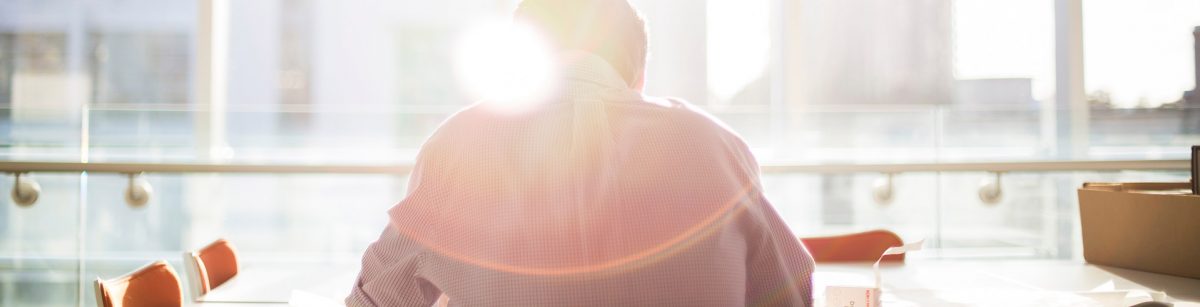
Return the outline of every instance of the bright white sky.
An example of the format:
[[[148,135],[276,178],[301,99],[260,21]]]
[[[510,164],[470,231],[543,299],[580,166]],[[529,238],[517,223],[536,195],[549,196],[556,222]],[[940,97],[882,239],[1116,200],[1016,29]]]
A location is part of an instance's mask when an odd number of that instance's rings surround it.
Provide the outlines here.
[[[1108,91],[1118,106],[1133,107],[1143,101],[1150,106],[1177,100],[1183,92],[1193,88],[1192,28],[1200,25],[1200,0],[1084,0],[1085,84],[1087,92]],[[1050,99],[1054,93],[1054,0],[952,0],[954,19],[955,72],[958,79],[995,78],[1033,78],[1034,99]],[[770,44],[767,0],[708,0],[708,40],[710,89],[720,98],[727,98],[760,76],[767,61]]]
[[[1085,85],[1087,92],[1108,91],[1118,106],[1133,107],[1142,104],[1152,106],[1177,100],[1183,92],[1193,88],[1192,28],[1200,25],[1200,0],[1084,0]],[[994,78],[1033,78],[1033,98],[1041,100],[1051,99],[1054,92],[1054,0],[950,0],[953,6],[953,28],[955,77],[961,79]],[[732,96],[762,75],[769,63],[770,37],[770,0],[707,0],[709,89],[721,100]]]
[[[711,72],[708,76],[709,89],[717,96],[717,102],[722,102],[736,94],[763,74],[769,62],[771,41],[769,1],[763,0],[709,0],[706,7],[708,28],[706,41],[708,55],[707,68]]]
[[[1113,93],[1114,101],[1124,105],[1134,105],[1144,98],[1152,105],[1177,100],[1183,91],[1194,88],[1193,39],[1191,33],[1194,28],[1200,25],[1200,0],[1085,0],[1084,5],[1086,83],[1089,90],[1106,89]]]
[[[1192,28],[1200,25],[1200,0],[1084,0],[1085,83],[1088,92],[1103,90],[1110,92],[1115,103],[1121,106],[1134,107],[1144,100],[1151,106],[1177,100],[1183,92],[1193,88]],[[1034,98],[1047,99],[1054,91],[1053,0],[954,0],[955,23],[956,73],[958,78],[1030,77],[1034,78]]]
[[[1052,97],[1054,89],[1054,45],[1053,0],[1010,0],[1006,1],[984,0],[955,0],[954,8],[955,73],[958,79],[997,78],[1033,78],[1033,94],[1036,99]]]

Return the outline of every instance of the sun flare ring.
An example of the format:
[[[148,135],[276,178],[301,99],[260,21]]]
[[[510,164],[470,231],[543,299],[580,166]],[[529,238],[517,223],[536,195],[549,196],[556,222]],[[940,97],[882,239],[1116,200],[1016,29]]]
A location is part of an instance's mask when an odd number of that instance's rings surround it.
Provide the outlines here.
[[[489,260],[463,253],[442,245],[405,227],[391,226],[404,235],[440,255],[482,268],[515,274],[535,276],[568,276],[586,274],[608,275],[631,271],[666,259],[709,237],[744,213],[746,209],[744,203],[749,196],[753,185],[740,189],[708,215],[669,239],[647,248],[618,258],[601,261],[593,264],[556,267],[536,267],[516,265]]]

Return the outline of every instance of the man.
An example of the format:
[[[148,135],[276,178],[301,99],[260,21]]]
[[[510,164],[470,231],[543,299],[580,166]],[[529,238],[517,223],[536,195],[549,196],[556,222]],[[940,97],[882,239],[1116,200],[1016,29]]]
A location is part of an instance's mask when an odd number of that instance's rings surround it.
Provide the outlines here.
[[[540,29],[556,47],[562,86],[548,101],[522,113],[497,112],[481,105],[469,107],[446,121],[423,146],[412,175],[408,196],[389,211],[391,223],[364,254],[362,271],[347,304],[351,306],[429,306],[442,297],[457,306],[811,306],[812,259],[762,195],[757,163],[741,139],[714,119],[680,101],[646,97],[641,94],[648,45],[642,17],[624,0],[525,0],[517,8],[516,19]]]

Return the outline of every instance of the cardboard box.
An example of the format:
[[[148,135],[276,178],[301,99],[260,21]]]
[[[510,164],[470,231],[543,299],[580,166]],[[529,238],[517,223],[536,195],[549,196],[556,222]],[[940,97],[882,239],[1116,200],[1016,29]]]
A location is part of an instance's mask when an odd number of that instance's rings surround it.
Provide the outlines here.
[[[1200,195],[1200,145],[1192,147],[1191,162],[1191,180],[1192,194]]]
[[[1090,263],[1200,279],[1200,195],[1192,195],[1190,183],[1086,183],[1078,191],[1085,259]]]

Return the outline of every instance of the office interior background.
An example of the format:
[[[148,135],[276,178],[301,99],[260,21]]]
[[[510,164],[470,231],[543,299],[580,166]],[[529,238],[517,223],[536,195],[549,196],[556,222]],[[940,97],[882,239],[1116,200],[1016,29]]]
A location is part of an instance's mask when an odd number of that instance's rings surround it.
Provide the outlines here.
[[[455,67],[465,35],[507,17],[516,0],[389,1],[357,0],[0,0],[0,162],[68,162],[230,166],[216,171],[147,173],[31,172],[20,175],[41,185],[40,199],[30,206],[0,196],[0,306],[93,305],[91,282],[96,276],[118,276],[157,258],[179,263],[181,254],[222,236],[236,241],[247,262],[354,263],[387,223],[385,211],[405,195],[407,170],[422,142],[448,115],[474,102]],[[647,94],[682,97],[718,117],[748,141],[762,165],[766,195],[796,234],[806,236],[885,228],[909,240],[925,239],[930,249],[919,258],[1081,259],[1076,189],[1083,182],[1188,180],[1187,172],[1154,170],[1155,162],[1188,159],[1188,146],[1200,143],[1200,99],[1184,97],[1197,87],[1194,32],[1200,30],[1200,0],[631,0],[648,21],[651,42]],[[123,197],[131,181],[152,187],[153,195],[145,205],[132,205]],[[0,191],[11,191],[16,175],[0,175]],[[276,166],[260,173],[236,170],[245,166]],[[1103,167],[1120,160],[1125,169]]]

